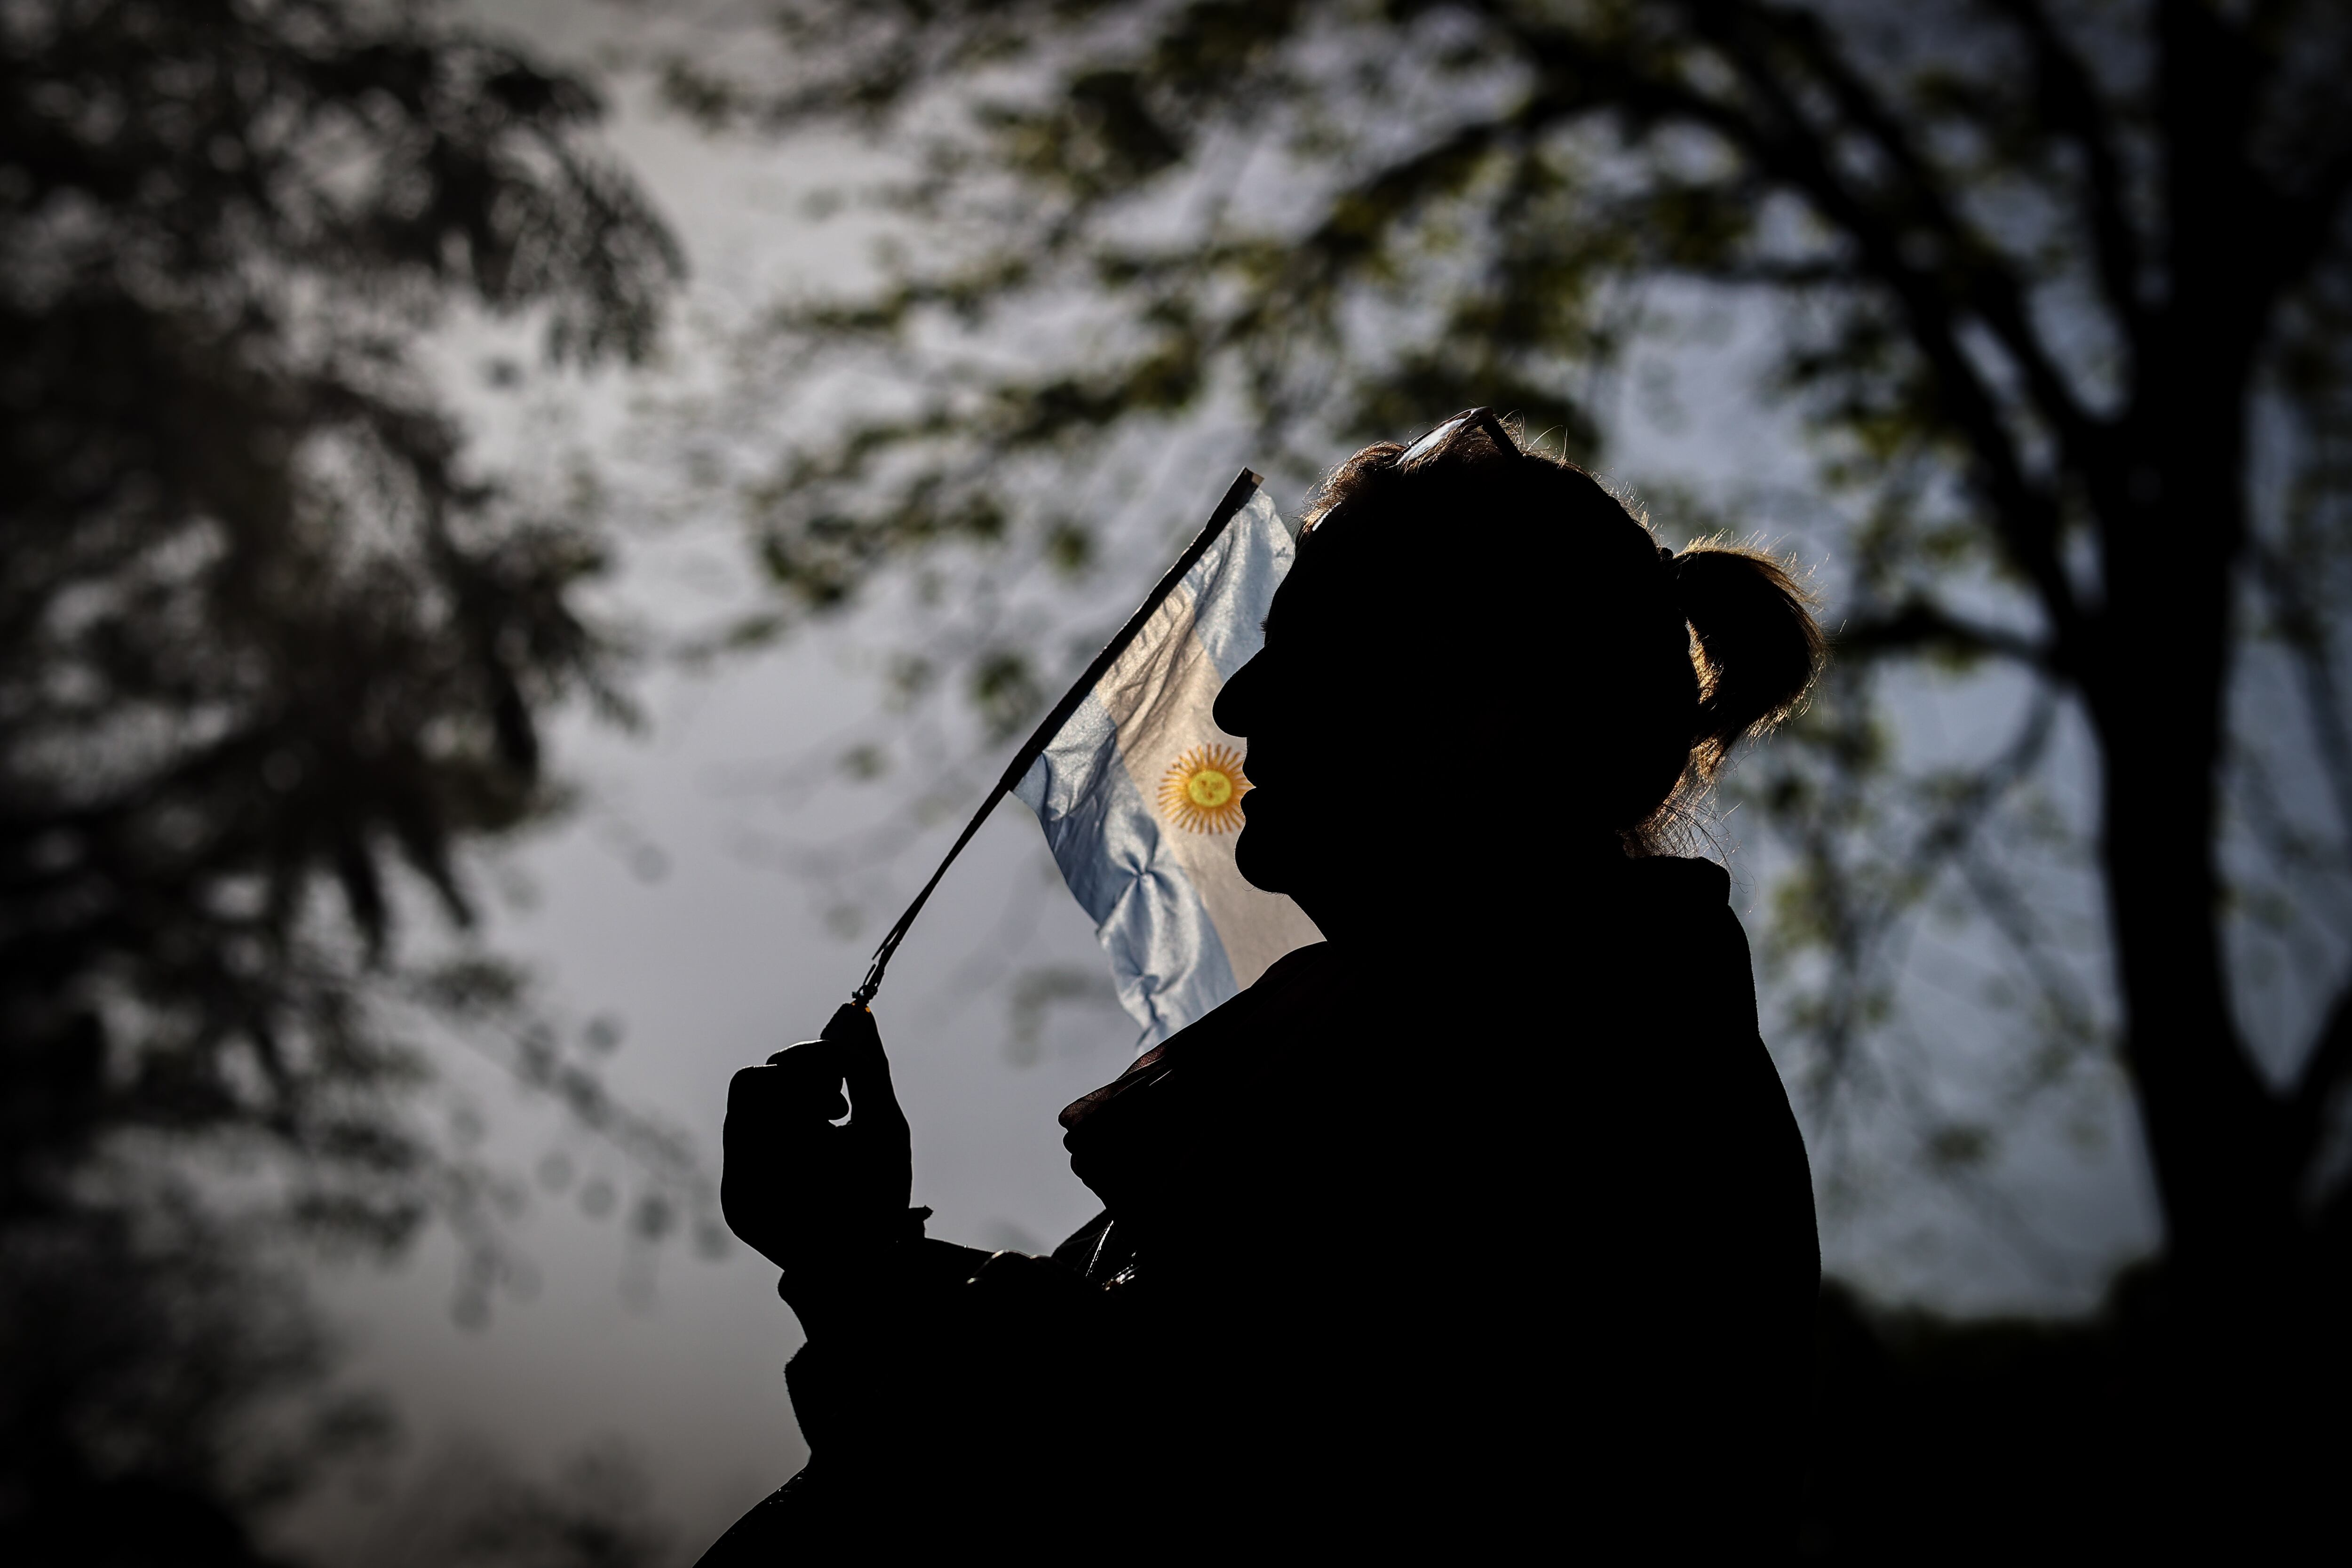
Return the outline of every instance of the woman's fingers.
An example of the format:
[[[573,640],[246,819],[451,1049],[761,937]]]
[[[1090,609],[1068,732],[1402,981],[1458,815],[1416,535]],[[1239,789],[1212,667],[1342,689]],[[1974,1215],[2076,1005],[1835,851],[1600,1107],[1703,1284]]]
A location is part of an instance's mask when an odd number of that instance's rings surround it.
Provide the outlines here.
[[[825,1027],[824,1041],[838,1048],[838,1059],[854,1111],[852,1127],[863,1133],[887,1133],[903,1138],[908,1122],[896,1098],[887,1060],[874,1017],[868,1009],[855,1004],[844,1004]]]
[[[845,1005],[826,1026],[824,1039],[838,1047],[851,1106],[850,1119],[841,1131],[862,1176],[866,1197],[878,1214],[895,1217],[908,1206],[912,1183],[910,1129],[891,1081],[888,1063],[873,1015],[862,1005]]]
[[[879,1131],[905,1127],[905,1119],[895,1095],[887,1056],[870,1012],[853,1005],[844,1005],[818,1040],[802,1042],[770,1056],[767,1068],[745,1069],[738,1078],[757,1074],[752,1084],[737,1089],[755,1093],[780,1116],[835,1122],[854,1110],[864,1131]],[[730,1110],[737,1101],[730,1092]]]
[[[774,1070],[772,1093],[803,1114],[813,1116],[836,1101],[843,1079],[843,1052],[836,1041],[822,1039],[801,1042],[769,1057],[767,1068]],[[823,1119],[837,1118],[841,1113],[837,1109],[826,1111]]]

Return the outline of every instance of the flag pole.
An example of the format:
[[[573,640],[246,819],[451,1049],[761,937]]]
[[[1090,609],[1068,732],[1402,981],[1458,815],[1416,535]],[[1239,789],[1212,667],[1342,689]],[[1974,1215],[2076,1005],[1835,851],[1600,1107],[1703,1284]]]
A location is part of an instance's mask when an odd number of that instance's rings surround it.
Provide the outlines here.
[[[879,990],[888,963],[921,910],[948,870],[1002,799],[1009,794],[1188,572],[1193,567],[1264,481],[1260,475],[1244,468],[1232,484],[1209,520],[1118,632],[1102,648],[1019,750],[930,877],[877,946],[863,981],[852,993],[851,1005],[865,1008]]]

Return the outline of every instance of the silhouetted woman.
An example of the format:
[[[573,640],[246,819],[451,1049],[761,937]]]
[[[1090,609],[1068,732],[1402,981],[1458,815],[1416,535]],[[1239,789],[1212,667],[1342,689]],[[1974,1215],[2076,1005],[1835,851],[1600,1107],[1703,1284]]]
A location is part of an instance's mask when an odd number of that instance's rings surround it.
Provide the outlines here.
[[[1106,1209],[1045,1260],[926,1242],[908,1200],[907,1134],[870,1016],[845,1009],[826,1039],[738,1075],[730,1098],[724,1200],[730,1225],[774,1262],[809,1337],[787,1373],[812,1462],[712,1548],[707,1564],[907,1548],[1088,1553],[1669,1554],[1695,1549],[1769,1557],[1793,1545],[1818,1259],[1806,1153],[1758,1027],[1748,949],[1720,867],[1661,848],[1736,743],[1790,710],[1819,668],[1822,644],[1796,585],[1770,557],[1718,544],[1670,552],[1584,471],[1521,448],[1491,412],[1476,410],[1412,447],[1370,446],[1332,473],[1313,502],[1261,653],[1227,683],[1215,717],[1248,745],[1239,866],[1253,884],[1293,896],[1327,936],[1062,1113],[1074,1169]]]

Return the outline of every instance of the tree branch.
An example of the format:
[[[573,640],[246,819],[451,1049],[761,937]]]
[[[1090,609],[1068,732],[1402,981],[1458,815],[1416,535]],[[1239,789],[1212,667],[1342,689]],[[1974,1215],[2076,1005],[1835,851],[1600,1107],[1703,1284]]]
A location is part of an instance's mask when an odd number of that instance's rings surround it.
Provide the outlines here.
[[[1819,17],[1802,12],[1777,12],[1769,7],[1720,5],[1710,0],[1699,9],[1773,19],[1783,40],[1805,60],[1851,121],[1876,145],[1903,179],[1908,215],[1939,236],[1950,251],[1951,275],[1965,285],[1961,292],[2022,372],[2025,387],[2042,416],[2086,464],[2096,459],[2102,429],[2083,406],[2034,330],[2016,276],[1957,212],[1939,173],[1922,154],[1900,120],[1838,48]],[[1887,230],[1899,242],[1899,214]]]
[[[2037,100],[2051,123],[2073,137],[2085,159],[2087,227],[2093,241],[2095,270],[2109,303],[2124,322],[2127,341],[2137,344],[2147,319],[2140,293],[2141,248],[2123,205],[2124,174],[2090,70],[2081,56],[2063,37],[2040,0],[1989,0],[1992,6],[2016,25],[2033,53]]]
[[[2007,658],[2046,673],[2058,673],[2056,654],[2050,645],[2007,630],[1969,622],[1925,599],[1913,598],[1887,613],[1846,623],[1833,637],[1839,654],[1870,656],[1882,653],[1937,652],[1966,657],[1985,656]]]
[[[2070,666],[2082,635],[2084,616],[2059,556],[2057,500],[2033,484],[1992,392],[1962,347],[1952,302],[1937,281],[1904,258],[1901,229],[1842,175],[1831,150],[1805,117],[1790,85],[1768,68],[1758,41],[1706,21],[1702,14],[1696,26],[1769,112],[1772,122],[1621,58],[1597,53],[1569,27],[1530,28],[1497,16],[1538,64],[1563,76],[1580,70],[1612,81],[1614,98],[1643,118],[1685,120],[1713,132],[1751,157],[1763,171],[1806,197],[1822,216],[1854,240],[1866,268],[1892,292],[1909,324],[1911,339],[1936,373],[1948,416],[1974,453],[1998,533],[2017,567],[2032,584],[2053,626],[2056,654]],[[1720,7],[1700,4],[1696,12],[1723,16]],[[2054,406],[2071,405],[2071,394]],[[2063,392],[2054,382],[2044,392]]]
[[[2346,844],[2352,847],[2352,730],[2346,723],[2341,692],[2336,679],[2328,616],[2312,599],[2303,576],[2280,551],[2257,539],[2249,543],[2257,580],[2263,589],[2296,675],[2316,750],[2329,784]]]

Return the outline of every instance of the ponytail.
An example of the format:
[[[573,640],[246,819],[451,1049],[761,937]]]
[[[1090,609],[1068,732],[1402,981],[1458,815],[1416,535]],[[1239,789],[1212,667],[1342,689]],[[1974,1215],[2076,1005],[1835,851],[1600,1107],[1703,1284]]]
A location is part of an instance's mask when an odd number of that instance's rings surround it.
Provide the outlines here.
[[[1693,631],[1701,689],[1690,761],[1702,782],[1712,778],[1737,744],[1750,734],[1769,730],[1796,711],[1825,660],[1825,642],[1802,587],[1780,561],[1762,552],[1720,542],[1706,542],[1665,558],[1678,607]]]

